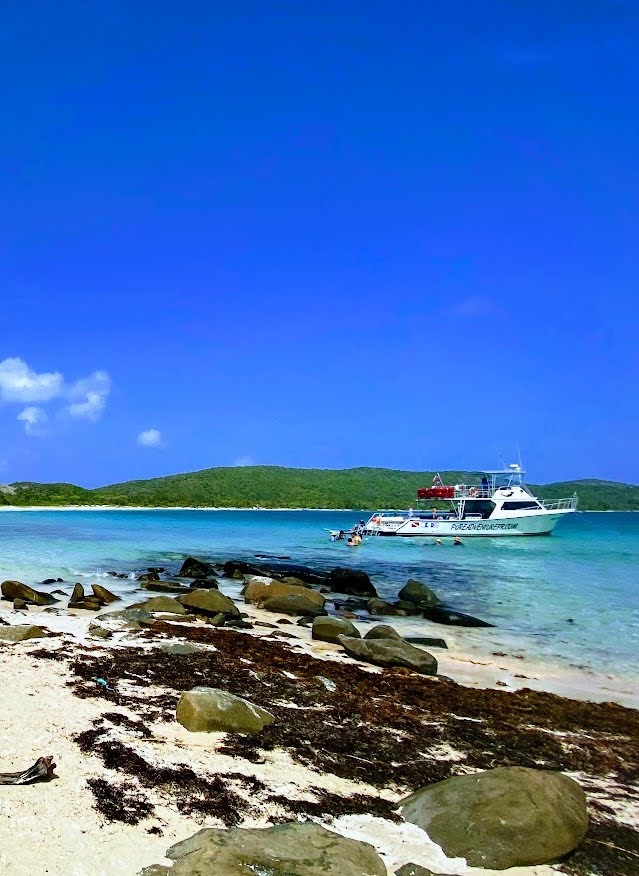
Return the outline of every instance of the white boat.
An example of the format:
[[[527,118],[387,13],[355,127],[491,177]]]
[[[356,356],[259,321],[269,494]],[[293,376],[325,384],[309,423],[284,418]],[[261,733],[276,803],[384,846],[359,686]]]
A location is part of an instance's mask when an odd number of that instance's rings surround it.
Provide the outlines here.
[[[576,511],[578,500],[576,496],[552,502],[547,502],[535,497],[523,481],[524,472],[519,464],[513,464],[504,469],[484,472],[479,484],[445,486],[437,476],[436,486],[418,490],[417,497],[424,510],[383,511],[373,514],[367,522],[359,527],[361,534],[369,536],[428,537],[489,537],[549,535],[562,517]],[[449,502],[449,510],[424,508],[424,503]]]

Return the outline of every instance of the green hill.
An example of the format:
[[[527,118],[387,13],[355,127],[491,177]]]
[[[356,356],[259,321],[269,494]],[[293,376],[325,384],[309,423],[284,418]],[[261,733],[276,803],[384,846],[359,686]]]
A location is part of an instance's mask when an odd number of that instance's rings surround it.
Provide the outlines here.
[[[0,490],[0,504],[18,506],[43,505],[87,504],[159,506],[263,507],[350,508],[358,509],[405,508],[413,502],[417,488],[431,484],[434,472],[418,472],[376,468],[360,468],[337,470],[286,468],[274,466],[252,466],[248,467],[222,467],[146,480],[131,481],[90,490],[69,484],[14,483]],[[579,480],[535,486],[534,490],[543,498],[552,499],[563,498],[577,492],[582,510],[639,510],[639,486],[601,480]],[[478,473],[454,471],[441,471],[445,483],[474,482]]]

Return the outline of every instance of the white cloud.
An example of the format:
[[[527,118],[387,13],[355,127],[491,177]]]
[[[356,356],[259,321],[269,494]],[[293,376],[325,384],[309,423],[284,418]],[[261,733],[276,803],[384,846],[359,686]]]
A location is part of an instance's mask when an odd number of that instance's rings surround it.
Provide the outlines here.
[[[137,437],[137,443],[145,447],[157,447],[161,445],[162,441],[162,434],[157,428],[151,428],[141,432]]]
[[[29,368],[26,362],[17,357],[11,357],[0,362],[0,401],[11,403],[46,402],[58,396],[63,392],[64,383],[62,374],[58,372],[46,372],[38,373]]]
[[[111,389],[111,378],[105,371],[96,371],[88,377],[77,381],[69,388],[68,393],[69,398],[77,400],[68,405],[67,410],[72,417],[83,418],[93,421],[97,420],[104,410],[107,398]]]
[[[233,465],[236,467],[242,467],[251,466],[255,465],[255,460],[251,455],[246,455],[240,457],[234,461]]]
[[[48,418],[46,413],[42,408],[35,406],[28,406],[17,415],[17,420],[23,422],[26,434],[33,436],[40,436],[44,434],[43,428],[43,424],[47,422]]]

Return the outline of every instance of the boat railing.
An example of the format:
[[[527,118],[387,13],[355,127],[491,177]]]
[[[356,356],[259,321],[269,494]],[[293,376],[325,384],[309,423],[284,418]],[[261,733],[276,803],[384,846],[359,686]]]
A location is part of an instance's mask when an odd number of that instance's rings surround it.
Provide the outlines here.
[[[575,494],[575,496],[550,502],[542,500],[539,500],[543,508],[548,511],[567,510],[576,510],[578,503],[578,498]]]
[[[457,485],[455,488],[454,497],[455,499],[468,498],[491,498],[494,492],[495,491],[486,486],[462,485]]]

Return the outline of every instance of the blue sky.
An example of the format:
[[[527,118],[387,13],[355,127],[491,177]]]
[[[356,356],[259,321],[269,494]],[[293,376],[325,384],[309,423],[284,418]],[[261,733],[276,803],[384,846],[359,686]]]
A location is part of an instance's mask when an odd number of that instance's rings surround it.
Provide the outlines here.
[[[639,482],[638,302],[639,130],[639,9],[635,3],[606,2],[331,2],[63,2],[52,4],[4,3],[0,29],[0,102],[3,120],[0,148],[0,479],[63,480],[90,485],[219,465],[255,463],[326,467],[375,465],[404,468],[491,467],[520,447],[533,481],[590,476]]]

